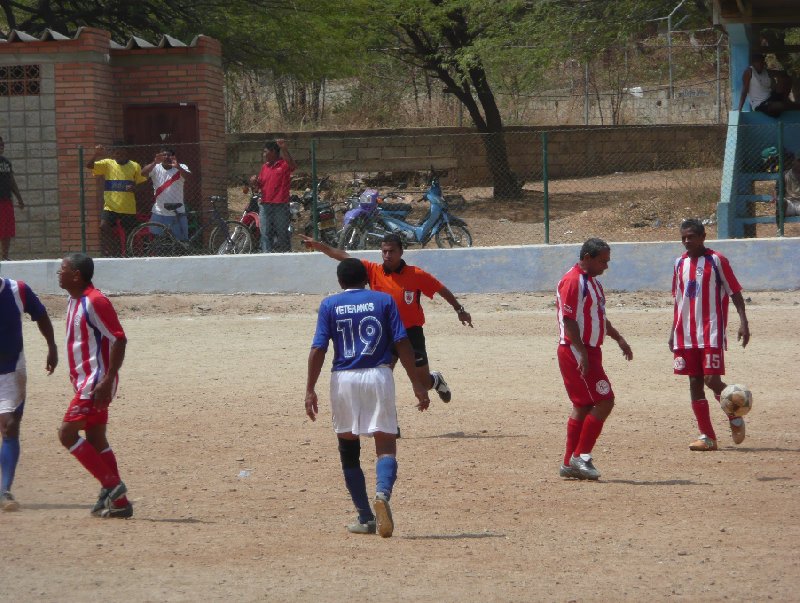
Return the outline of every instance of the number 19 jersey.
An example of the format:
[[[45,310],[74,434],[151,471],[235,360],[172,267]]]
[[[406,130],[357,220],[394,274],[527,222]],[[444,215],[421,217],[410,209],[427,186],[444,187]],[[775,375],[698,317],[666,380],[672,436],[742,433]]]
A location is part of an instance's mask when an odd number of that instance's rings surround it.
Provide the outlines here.
[[[316,331],[311,347],[327,350],[329,340],[334,341],[333,371],[372,368],[390,364],[392,357],[391,350],[394,343],[407,337],[396,304],[390,295],[380,292],[362,289],[349,289],[324,299],[320,306]]]

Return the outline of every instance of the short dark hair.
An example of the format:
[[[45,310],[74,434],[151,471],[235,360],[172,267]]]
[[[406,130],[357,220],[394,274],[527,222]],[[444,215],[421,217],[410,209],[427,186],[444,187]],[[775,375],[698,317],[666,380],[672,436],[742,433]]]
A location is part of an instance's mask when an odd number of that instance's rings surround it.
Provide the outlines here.
[[[83,279],[86,283],[90,283],[93,277],[94,269],[93,259],[86,254],[79,252],[73,252],[67,254],[64,258],[72,268],[80,272]]]
[[[276,154],[280,155],[280,148],[276,141],[274,140],[268,140],[264,145],[264,150],[271,150],[275,152]]]
[[[368,278],[366,269],[363,263],[358,258],[348,258],[341,261],[337,267],[337,276],[340,284],[343,288],[360,286],[367,282]]]
[[[700,220],[695,218],[690,218],[683,221],[680,226],[680,230],[692,230],[695,234],[700,235],[705,235],[705,230],[704,226]]]
[[[166,146],[162,146],[164,147],[161,147],[159,152],[169,154],[167,155],[174,156],[175,154],[175,150]]]
[[[392,244],[396,245],[399,249],[403,250],[403,240],[398,234],[394,233],[387,233],[381,241],[381,244]]]
[[[750,58],[751,62],[759,61],[763,61],[766,59],[765,58],[764,54],[757,52],[753,52],[755,53],[751,53]]]
[[[583,243],[579,253],[579,259],[582,260],[587,255],[592,258],[596,257],[602,252],[606,250],[610,250],[610,246],[604,240],[597,238],[590,238]]]

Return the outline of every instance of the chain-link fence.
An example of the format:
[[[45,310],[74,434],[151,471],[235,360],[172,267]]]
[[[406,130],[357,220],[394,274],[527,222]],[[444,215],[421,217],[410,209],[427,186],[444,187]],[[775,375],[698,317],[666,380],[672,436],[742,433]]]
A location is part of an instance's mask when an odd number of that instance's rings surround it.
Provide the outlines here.
[[[280,252],[284,226],[293,251],[305,251],[300,234],[351,248],[374,247],[386,232],[398,232],[410,246],[487,246],[577,242],[594,235],[613,241],[674,240],[677,226],[685,217],[699,217],[708,224],[709,236],[761,236],[800,235],[794,200],[796,181],[790,178],[791,156],[800,142],[800,124],[771,125],[683,126],[599,128],[509,129],[502,134],[477,134],[455,129],[312,133],[287,136],[287,150],[298,165],[291,177],[283,227],[270,220],[267,248]],[[82,249],[94,254],[115,257],[261,252],[262,246],[259,186],[250,187],[250,179],[262,168],[265,136],[241,135],[224,143],[172,145],[173,155],[161,155],[160,145],[96,149],[52,149],[47,157],[17,157],[27,149],[6,145],[26,207],[17,211],[17,232],[12,251],[14,258],[55,257],[61,252]],[[358,196],[367,189],[377,191],[381,201],[375,207],[359,205]],[[364,227],[357,237],[343,231],[356,220]],[[114,171],[127,163],[140,166],[130,174]]]

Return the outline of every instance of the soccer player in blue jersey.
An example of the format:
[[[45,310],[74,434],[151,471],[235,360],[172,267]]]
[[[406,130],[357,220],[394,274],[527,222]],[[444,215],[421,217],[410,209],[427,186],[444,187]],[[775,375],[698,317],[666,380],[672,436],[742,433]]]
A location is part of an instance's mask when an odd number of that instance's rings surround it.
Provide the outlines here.
[[[379,533],[383,537],[391,537],[394,527],[389,501],[397,474],[396,446],[397,422],[394,381],[391,366],[393,345],[412,383],[419,411],[429,407],[427,387],[420,382],[415,370],[414,353],[394,300],[388,294],[365,289],[368,278],[366,269],[359,259],[349,258],[341,261],[336,271],[339,283],[344,291],[324,299],[319,308],[317,326],[309,356],[305,404],[306,413],[313,422],[318,414],[318,399],[315,390],[330,340],[335,344],[330,389],[333,426],[338,438],[338,446],[346,485],[358,514],[358,521],[346,528],[352,533],[365,534]],[[376,492],[373,511],[370,507],[364,474],[360,464],[360,434],[374,437],[376,453]]]
[[[39,330],[47,342],[48,350],[45,368],[48,374],[52,374],[58,362],[57,351],[52,324],[44,306],[28,285],[23,282],[0,277],[0,432],[2,436],[0,447],[0,510],[13,511],[19,509],[19,504],[10,492],[20,454],[19,434],[26,393],[26,366],[23,348],[22,314],[27,313],[36,322]]]

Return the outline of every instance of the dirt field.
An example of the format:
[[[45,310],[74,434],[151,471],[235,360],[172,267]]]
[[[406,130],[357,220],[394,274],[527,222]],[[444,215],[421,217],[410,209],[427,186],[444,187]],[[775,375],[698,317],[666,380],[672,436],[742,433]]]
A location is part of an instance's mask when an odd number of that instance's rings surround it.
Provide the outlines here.
[[[319,296],[155,296],[114,298],[130,340],[118,399],[113,403],[110,435],[136,509],[133,520],[99,520],[88,516],[98,485],[57,442],[55,431],[71,394],[63,361],[53,376],[44,376],[44,345],[33,324],[25,324],[30,379],[22,439],[23,453],[14,490],[23,507],[20,512],[0,514],[5,569],[0,580],[0,601],[351,601],[446,601],[797,600],[800,564],[798,495],[800,484],[800,433],[796,418],[798,321],[799,293],[747,293],[753,341],[745,351],[733,344],[727,356],[729,380],[749,384],[755,400],[744,445],[733,447],[721,410],[713,414],[723,450],[716,453],[689,453],[688,442],[696,435],[685,379],[673,376],[666,342],[671,313],[668,295],[609,294],[609,316],[633,347],[635,359],[627,364],[612,341],[606,345],[606,366],[617,394],[617,405],[596,448],[595,461],[604,476],[595,484],[558,478],[568,405],[555,361],[555,318],[550,295],[475,295],[461,298],[474,317],[475,329],[461,327],[443,301],[428,303],[428,342],[432,366],[445,372],[454,394],[449,406],[436,400],[426,414],[415,412],[406,376],[397,375],[402,438],[399,443],[400,474],[392,504],[397,528],[393,538],[348,535],[343,527],[354,516],[341,475],[327,401],[327,370],[322,376],[320,420],[312,424],[303,413],[305,366]],[[62,333],[64,299],[46,298],[58,331]],[[369,486],[375,482],[368,440],[361,456]]]

